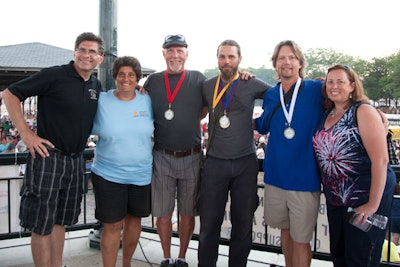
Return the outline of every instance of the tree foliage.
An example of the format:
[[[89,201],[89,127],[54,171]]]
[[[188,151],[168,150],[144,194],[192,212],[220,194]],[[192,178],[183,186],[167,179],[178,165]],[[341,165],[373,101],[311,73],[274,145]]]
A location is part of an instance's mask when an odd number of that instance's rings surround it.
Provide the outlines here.
[[[215,76],[219,75],[219,70],[217,67],[213,69],[209,69],[205,70],[204,74],[207,78],[208,79]]]
[[[387,58],[374,58],[370,63],[369,61],[363,84],[364,88],[366,92],[370,99],[377,101],[382,98],[387,98],[388,94],[381,87],[381,83],[388,73],[387,64]]]
[[[354,69],[358,74],[363,73],[365,69],[366,61],[330,49],[318,48],[320,49],[312,49],[308,50],[305,54],[308,64],[306,72],[308,78],[313,79],[321,77],[325,77],[327,72],[328,68],[334,65],[339,64],[346,65]]]

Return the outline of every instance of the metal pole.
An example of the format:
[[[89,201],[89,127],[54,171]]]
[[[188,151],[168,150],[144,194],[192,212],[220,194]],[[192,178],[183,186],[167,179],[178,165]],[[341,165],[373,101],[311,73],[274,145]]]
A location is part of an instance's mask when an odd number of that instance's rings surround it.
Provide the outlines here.
[[[117,56],[117,4],[118,0],[100,0],[99,16],[100,26],[99,31],[105,42],[106,50],[103,62],[99,67],[99,78],[102,84],[104,90],[108,90],[116,87],[112,76],[112,66],[114,61]]]
[[[102,64],[99,67],[98,77],[102,84],[103,89],[108,90],[116,87],[112,76],[112,66],[114,61],[117,56],[117,0],[100,0],[99,3],[100,6],[99,11],[100,27],[99,31],[100,35],[104,39],[105,43],[106,50]],[[94,230],[89,233],[89,247],[94,248],[100,249],[100,244],[101,236],[103,228],[100,222],[100,228]]]

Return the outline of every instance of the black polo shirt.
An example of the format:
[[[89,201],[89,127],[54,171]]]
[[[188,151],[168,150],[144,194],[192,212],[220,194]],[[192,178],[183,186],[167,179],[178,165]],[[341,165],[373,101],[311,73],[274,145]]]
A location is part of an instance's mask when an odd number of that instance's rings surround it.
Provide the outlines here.
[[[13,84],[9,86],[9,90],[22,101],[31,96],[38,96],[37,111],[37,132],[38,136],[49,140],[59,149],[67,153],[76,153],[85,149],[87,139],[90,134],[97,107],[99,93],[102,89],[100,81],[92,75],[90,79],[86,81],[77,73],[71,60],[70,64],[42,69],[41,71],[27,78]]]

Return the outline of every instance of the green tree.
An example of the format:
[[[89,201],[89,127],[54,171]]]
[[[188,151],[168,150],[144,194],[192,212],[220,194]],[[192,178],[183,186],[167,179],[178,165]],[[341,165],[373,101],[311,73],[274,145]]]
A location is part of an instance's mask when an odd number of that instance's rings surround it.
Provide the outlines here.
[[[306,74],[307,78],[312,79],[320,77],[325,77],[328,69],[331,65],[340,63],[343,64],[347,64],[348,60],[343,60],[344,55],[331,49],[318,48],[316,49],[310,49],[305,52],[305,57],[307,61],[308,65],[306,69]]]
[[[376,101],[380,99],[389,97],[389,95],[384,91],[381,88],[382,79],[388,74],[387,64],[388,58],[375,58],[370,62],[368,63],[367,68],[363,82],[364,89],[369,98]]]
[[[215,76],[219,75],[219,70],[217,67],[213,69],[206,69],[203,74],[208,78],[206,79],[208,79]]]
[[[381,84],[385,90],[390,90],[393,92],[393,96],[396,100],[400,98],[400,52],[398,52],[398,53],[390,57],[390,58],[387,63],[388,69],[388,73],[387,77],[384,77]]]
[[[266,69],[263,65],[263,67],[256,69],[251,67],[243,69],[240,70],[242,71],[246,71],[255,75],[256,75],[256,77],[270,85],[273,86],[278,82],[276,79],[276,74],[275,70],[271,69]]]
[[[310,79],[314,79],[320,77],[325,77],[327,72],[328,68],[336,64],[340,64],[347,65],[352,68],[361,76],[365,71],[366,61],[331,49],[319,48],[315,49],[310,49],[306,51],[305,56],[307,60],[308,64],[306,71],[306,76]]]

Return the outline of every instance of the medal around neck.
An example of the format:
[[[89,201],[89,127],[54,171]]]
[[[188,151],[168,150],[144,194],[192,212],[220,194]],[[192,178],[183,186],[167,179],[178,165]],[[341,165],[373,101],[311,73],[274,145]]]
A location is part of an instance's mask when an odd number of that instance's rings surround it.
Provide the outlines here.
[[[284,135],[286,139],[290,139],[289,140],[294,138],[295,134],[295,132],[293,128],[289,127],[284,130]]]
[[[169,109],[165,111],[164,115],[165,119],[170,120],[172,120],[174,117],[174,113],[172,109]]]
[[[228,128],[230,125],[230,119],[227,117],[229,116],[223,115],[219,120],[220,127],[226,129],[224,128]]]
[[[289,108],[289,112],[287,111],[286,106],[284,100],[282,84],[280,84],[280,98],[281,106],[285,116],[287,123],[288,127],[285,129],[283,133],[286,139],[293,139],[295,135],[295,133],[294,129],[290,127],[291,122],[293,117],[294,109],[297,97],[301,83],[301,78],[299,77],[296,82],[291,101]]]

